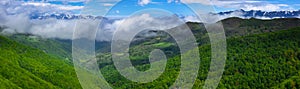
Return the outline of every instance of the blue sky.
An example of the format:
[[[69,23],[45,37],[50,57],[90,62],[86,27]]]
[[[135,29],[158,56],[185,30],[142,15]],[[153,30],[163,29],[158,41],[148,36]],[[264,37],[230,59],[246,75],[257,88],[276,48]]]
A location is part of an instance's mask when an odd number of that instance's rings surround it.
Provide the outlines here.
[[[209,0],[122,0],[124,1],[116,0],[15,0],[17,1],[9,0],[2,0],[0,4],[5,5],[10,8],[13,12],[22,12],[19,7],[18,11],[13,11],[17,7],[25,6],[24,10],[30,10],[39,11],[39,8],[43,12],[68,12],[76,14],[83,13],[81,14],[104,15],[109,11],[108,15],[121,16],[126,16],[131,14],[137,11],[148,8],[157,8],[164,9],[179,15],[191,15],[194,13],[185,5],[191,5],[207,7],[214,7],[216,10],[211,12],[222,12],[226,11],[242,9],[247,10],[260,10],[267,11],[298,10],[300,9],[300,0],[210,0],[212,2],[208,2]],[[2,3],[10,2],[12,5]],[[29,6],[32,9],[28,9]],[[20,3],[18,4],[15,3]]]

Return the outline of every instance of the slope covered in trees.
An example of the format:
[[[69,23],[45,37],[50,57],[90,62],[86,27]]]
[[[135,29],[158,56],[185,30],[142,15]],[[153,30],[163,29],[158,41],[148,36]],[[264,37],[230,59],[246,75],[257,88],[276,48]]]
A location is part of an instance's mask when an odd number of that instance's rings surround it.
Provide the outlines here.
[[[248,36],[245,37],[228,39],[228,54],[227,61],[224,74],[219,87],[234,88],[268,88],[276,86],[279,84],[281,84],[288,79],[288,80],[294,76],[299,76],[300,67],[300,54],[299,56],[300,50],[300,28],[294,28],[287,30],[281,31]],[[291,87],[300,87],[294,83],[289,85],[285,85],[286,88]]]
[[[64,59],[71,60],[71,41],[67,40],[61,40],[49,38],[42,38],[42,37],[29,34],[14,34],[7,36],[7,37],[19,43],[30,46],[34,48],[35,48],[39,49],[43,51],[49,55],[57,57],[61,59]]]
[[[248,88],[250,89],[255,88],[259,88],[263,89],[268,88],[300,88],[299,84],[300,60],[300,28],[294,28],[292,29],[266,33],[246,36],[234,38],[229,38],[227,41],[228,45],[227,52],[228,55],[224,73],[218,88]],[[120,75],[113,65],[104,66],[100,67],[103,74],[110,84],[116,88],[121,88],[119,89],[128,88],[166,88],[173,84],[179,72],[180,64],[180,56],[176,56],[168,59],[167,67],[164,73],[156,80],[152,82],[148,83],[138,83],[128,80]],[[206,79],[209,67],[210,61],[210,45],[201,45],[199,49],[201,57],[201,64],[198,77],[194,86],[195,89],[202,88]],[[150,65],[148,64],[134,66],[138,69],[142,69],[146,70]]]
[[[0,88],[21,88],[30,89],[34,88],[43,89],[55,89],[59,88],[66,89],[76,89],[81,88],[81,87],[75,73],[74,68],[73,68],[71,63],[67,61],[59,59],[56,57],[50,56],[48,55],[43,51],[27,46],[23,45],[4,37],[0,36],[0,64],[1,62],[0,69]]]

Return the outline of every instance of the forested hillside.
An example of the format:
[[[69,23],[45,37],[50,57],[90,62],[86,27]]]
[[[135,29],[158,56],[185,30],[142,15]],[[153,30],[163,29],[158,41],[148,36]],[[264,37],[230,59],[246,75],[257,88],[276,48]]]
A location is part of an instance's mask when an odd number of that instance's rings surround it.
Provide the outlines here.
[[[71,62],[71,47],[72,41],[66,40],[67,41],[55,39],[49,38],[42,38],[42,37],[29,34],[13,34],[8,36],[7,37],[19,43],[30,46],[34,48],[35,48],[39,49],[43,51],[47,54],[62,59],[70,60]]]
[[[267,33],[258,35],[254,35],[238,38],[228,39],[228,52],[227,50],[228,55],[224,74],[221,81],[219,88],[269,88],[279,86],[277,85],[283,86],[286,88],[292,87],[293,88],[300,88],[300,82],[297,82],[294,80],[296,76],[299,77],[300,69],[300,37],[300,28],[295,28],[287,30]],[[285,83],[287,81],[294,82],[289,84]],[[279,85],[283,83],[285,85]]]
[[[300,68],[300,60],[299,62],[300,54],[300,28],[294,28],[292,29],[266,33],[255,35],[246,36],[235,38],[231,38],[227,40],[228,45],[227,52],[228,56],[224,73],[218,88],[247,88],[251,89],[256,88],[264,89],[269,88],[300,88],[299,78]],[[166,88],[170,86],[175,80],[179,72],[180,64],[180,56],[176,56],[172,58],[169,58],[166,70],[158,79],[150,83],[140,84],[141,83],[132,82],[121,76],[113,66],[114,65],[100,66],[102,72],[111,85],[112,85],[116,88],[124,89],[122,88]],[[199,71],[199,75],[194,86],[195,89],[202,88],[206,79],[210,62],[210,45],[204,45],[199,47],[201,58],[201,67]],[[136,66],[136,68],[146,70],[149,66],[149,64],[142,65]]]
[[[47,55],[46,52],[33,48],[32,47],[23,45],[4,37],[0,36],[0,64],[1,62],[0,69],[0,88],[10,88],[15,89],[19,88],[30,89],[36,88],[41,89],[60,89],[58,88],[67,89],[77,89],[81,88],[74,69],[69,61],[62,60],[52,56]]]

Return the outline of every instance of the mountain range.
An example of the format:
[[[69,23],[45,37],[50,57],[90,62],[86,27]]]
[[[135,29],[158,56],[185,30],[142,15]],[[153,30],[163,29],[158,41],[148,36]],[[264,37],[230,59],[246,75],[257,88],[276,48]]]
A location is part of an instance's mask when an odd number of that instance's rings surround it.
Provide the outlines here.
[[[259,17],[275,18],[296,18],[300,16],[300,10],[296,11],[273,11],[267,12],[269,11],[254,10],[246,11],[242,9],[238,10],[232,11],[223,12],[220,12],[216,14],[222,15],[226,15],[234,13],[240,13],[241,15],[242,16],[248,18],[254,17],[252,18]]]
[[[232,15],[236,17],[249,18],[261,18],[261,17],[273,19],[274,18],[298,18],[300,15],[300,10],[296,11],[270,11],[252,10],[248,11],[241,9],[239,10],[230,11],[215,13],[211,13],[209,14],[216,15]],[[101,16],[83,15],[74,14],[60,13],[33,13],[28,17],[31,19],[38,19],[42,20],[43,19],[47,19],[51,18],[67,20],[76,19],[102,19],[100,18],[109,19],[115,19],[117,18],[105,17]],[[181,18],[185,18],[186,16],[177,15]]]

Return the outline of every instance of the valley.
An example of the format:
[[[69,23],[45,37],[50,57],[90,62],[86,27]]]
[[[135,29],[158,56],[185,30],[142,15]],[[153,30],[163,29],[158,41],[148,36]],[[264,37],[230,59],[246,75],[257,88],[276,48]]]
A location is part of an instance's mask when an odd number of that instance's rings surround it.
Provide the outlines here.
[[[221,21],[224,26],[227,39],[227,59],[224,73],[219,85],[218,89],[231,88],[244,88],[248,89],[257,88],[300,88],[299,78],[300,74],[300,19],[284,19],[262,20],[251,18],[252,19],[230,18]],[[49,39],[43,38],[29,34],[15,34],[11,35],[5,35],[0,37],[0,60],[2,64],[0,66],[0,87],[25,88],[48,88],[77,89],[81,87],[72,64],[71,49],[72,42],[69,40]],[[139,83],[128,80],[119,74],[112,62],[110,51],[110,42],[96,42],[96,46],[97,58],[100,70],[110,85],[117,89],[132,88],[136,89],[145,88],[167,88],[173,84],[179,73],[180,69],[180,58],[179,49],[174,39],[164,32],[156,30],[150,30],[149,33],[155,33],[155,36],[147,37],[135,36],[140,39],[131,43],[129,51],[132,64],[140,71],[144,71],[150,68],[148,57],[150,52],[154,49],[160,49],[164,51],[168,59],[166,70],[159,78],[152,82],[148,83]],[[201,61],[198,77],[194,85],[194,89],[202,88],[204,84],[210,66],[211,50],[208,35],[202,23],[188,22],[186,24],[190,27],[197,40]]]

